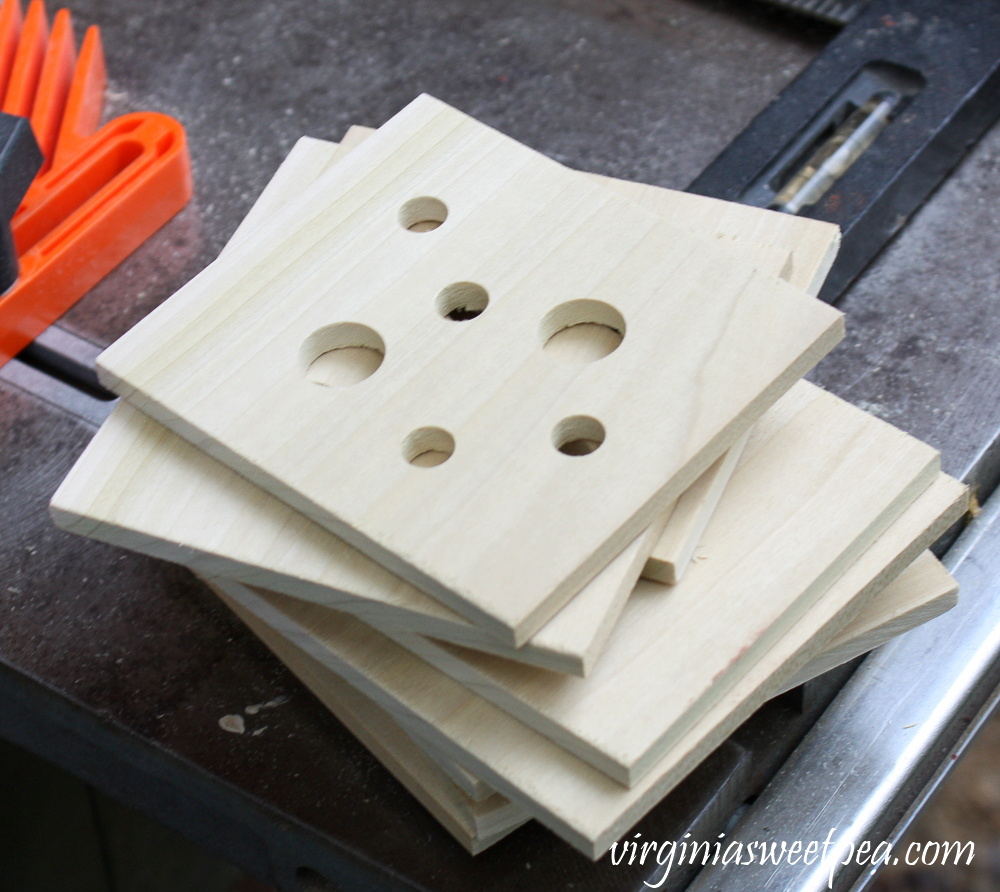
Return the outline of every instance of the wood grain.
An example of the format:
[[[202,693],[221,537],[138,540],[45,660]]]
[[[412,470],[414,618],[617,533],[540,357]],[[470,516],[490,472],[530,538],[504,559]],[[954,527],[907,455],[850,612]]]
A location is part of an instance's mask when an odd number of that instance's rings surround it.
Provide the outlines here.
[[[475,855],[510,831],[490,838],[483,819],[470,825],[468,801],[457,795],[454,788],[422,764],[428,758],[474,802],[490,801],[484,812],[493,819],[500,813],[513,825],[528,818],[523,814],[517,819],[518,807],[513,805],[505,811],[499,807],[507,801],[479,778],[436,750],[432,743],[407,735],[386,711],[250,613],[244,610],[241,615],[253,631],[282,659],[290,663],[296,673],[394,774],[394,763],[401,762],[404,775],[395,775],[410,788],[402,776],[409,776],[423,788],[419,799],[429,795],[447,814],[442,818],[434,807],[429,810]],[[880,593],[839,633],[829,646],[783,687],[785,691],[861,654],[950,609],[957,601],[957,584],[930,552],[925,551]],[[387,748],[392,752],[388,758],[382,754]]]
[[[438,752],[435,747],[416,737],[410,735],[415,745],[442,770],[449,779],[460,789],[463,794],[474,802],[481,802],[491,797],[499,794],[485,782],[456,762],[443,754]],[[360,697],[365,697],[360,692],[352,688],[355,694]]]
[[[650,541],[626,549],[519,650],[499,643],[455,613],[128,405],[120,403],[52,498],[50,510],[56,524],[69,531],[185,565],[209,578],[228,576],[354,613],[362,619],[424,633],[558,671],[586,673],[641,570]]]
[[[958,603],[958,584],[931,552],[926,551],[900,576],[897,584],[890,585],[851,621],[825,650],[785,684],[782,690],[788,690],[837,666],[847,662],[944,613]]]
[[[964,512],[967,502],[966,489],[943,473],[910,507],[725,696],[706,713],[636,786],[625,788],[361,622],[350,617],[278,595],[255,592],[238,582],[218,581],[228,603],[249,610],[294,642],[300,651],[328,667],[386,708],[401,724],[479,776],[581,851],[596,859],[788,679],[825,647],[842,627]]]
[[[837,579],[934,479],[940,467],[936,450],[808,382],[802,381],[759,422],[701,541],[709,559],[696,563],[678,584],[668,588],[644,580],[633,593],[592,672],[585,680],[560,675],[406,632],[383,629],[394,640],[621,783],[633,785],[686,730]],[[671,680],[663,686],[648,681],[659,678]]]
[[[666,512],[593,579],[520,650],[498,642],[454,612],[394,576],[345,543],[294,512],[126,404],[120,404],[53,500],[53,515],[64,528],[187,565],[207,575],[223,575],[352,610],[363,618],[385,605],[384,622],[422,631],[552,670],[584,675],[597,656],[670,512]],[[351,147],[365,138],[365,128],[353,127],[340,145],[307,138],[299,140],[230,241],[234,244],[309,185]],[[344,604],[354,596],[360,604]]]
[[[291,202],[101,355],[103,380],[149,414],[509,644],[520,646],[722,454],[769,405],[842,337],[840,314],[615,195],[428,97],[421,97],[321,176],[308,196]],[[624,345],[596,363],[558,362],[541,347],[547,314],[571,300],[601,301],[627,319]],[[347,322],[376,331],[389,356],[371,377],[350,387],[324,387],[309,379],[304,365],[340,345],[326,326]],[[434,300],[449,284],[475,282],[491,294],[488,311],[458,324],[438,314]],[[396,222],[424,194],[447,204],[447,221],[431,232],[410,232]],[[593,443],[594,425],[569,419],[597,418],[606,436],[591,455],[565,455],[553,446],[553,437]],[[590,321],[617,327],[602,306],[552,316],[555,327]],[[411,458],[455,450],[443,465],[414,468],[403,455],[419,446]]]
[[[686,491],[678,498],[662,533],[655,544],[642,572],[644,578],[670,585],[678,583],[690,564],[695,551],[731,477],[741,457],[750,431],[721,457]]]
[[[118,408],[53,502],[57,521],[68,529],[178,562],[210,575],[228,575],[246,582],[339,607],[364,618],[386,605],[381,623],[430,635],[552,670],[585,677],[595,661],[632,588],[634,567],[620,557],[616,568],[607,568],[581,591],[520,650],[496,642],[461,617],[385,571],[335,537],[292,513],[284,504],[262,493],[219,463],[200,454],[181,439],[124,404]],[[354,126],[339,145],[303,136],[295,145],[231,239],[234,245],[314,182],[322,173],[374,131]],[[686,526],[670,540],[695,546],[701,528],[688,528],[686,518],[699,509],[691,491],[701,485],[711,500],[713,484],[705,485],[715,472],[725,474],[727,462],[721,458],[683,497],[684,510],[670,514],[671,522]],[[358,574],[369,576],[368,585],[361,584],[354,611],[345,601],[358,584]],[[340,575],[327,569],[346,559],[349,571]],[[274,532],[274,543],[264,544],[261,533]],[[168,459],[160,455],[160,449],[176,453]],[[142,468],[156,469],[144,476]]]
[[[744,243],[750,251],[756,244],[789,251],[790,267],[782,271],[781,277],[810,295],[818,294],[835,259],[840,243],[840,234],[836,226],[824,222],[675,190],[644,188],[642,184],[604,177],[604,184],[643,207],[678,221],[691,232],[709,233],[729,250],[741,250]]]
[[[586,172],[585,175],[692,233],[716,239],[728,251],[785,280],[813,296],[818,295],[840,246],[840,230],[835,224],[646,184],[616,179]],[[376,131],[370,128],[352,126],[341,143],[354,148]]]
[[[328,707],[473,855],[484,850],[529,818],[526,814],[474,775],[436,751],[433,745],[409,736],[386,711],[246,610],[239,613],[248,626],[273,650]],[[863,609],[822,654],[813,659],[784,689],[794,687],[893,638],[949,609],[957,602],[957,584],[929,551],[923,553]],[[428,759],[447,776],[443,778],[425,763]],[[446,781],[450,779],[467,795],[463,796]],[[485,802],[479,809],[469,803]]]
[[[669,508],[534,635],[525,647],[518,649],[487,641],[489,652],[555,671],[585,676],[601,651],[638,577],[638,568],[647,562],[655,543],[662,543],[666,528],[673,520],[679,525],[686,522],[688,513],[699,512],[706,522],[729,475],[733,460],[723,457],[698,479],[712,504],[699,507],[701,499],[688,493],[682,497],[686,509],[677,515],[676,505]],[[301,194],[337,161],[370,136],[375,130],[354,125],[348,130],[340,144],[304,137],[298,141],[234,234],[224,251],[240,241],[292,199]],[[789,250],[736,241],[758,268],[777,276],[790,267]],[[688,525],[669,540],[682,550],[687,543],[692,551],[703,528]],[[461,636],[466,643],[475,642],[479,630],[464,621],[456,614],[453,619],[462,627]],[[399,618],[391,614],[384,619],[390,624]],[[446,634],[444,640],[455,640]]]

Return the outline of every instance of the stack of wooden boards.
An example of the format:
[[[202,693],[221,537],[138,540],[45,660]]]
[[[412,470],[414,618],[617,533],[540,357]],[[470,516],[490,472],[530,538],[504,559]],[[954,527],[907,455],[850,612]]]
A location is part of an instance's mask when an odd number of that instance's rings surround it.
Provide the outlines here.
[[[571,171],[424,95],[374,132],[354,127],[340,145],[305,138],[296,145],[219,259],[99,357],[101,379],[124,398],[52,499],[53,517],[65,529],[188,565],[218,594],[469,850],[478,852],[532,817],[593,858],[601,854],[765,700],[950,608],[958,588],[926,549],[965,509],[965,487],[940,472],[935,450],[800,379],[843,335],[842,315],[814,298],[838,247],[837,228],[816,221]]]

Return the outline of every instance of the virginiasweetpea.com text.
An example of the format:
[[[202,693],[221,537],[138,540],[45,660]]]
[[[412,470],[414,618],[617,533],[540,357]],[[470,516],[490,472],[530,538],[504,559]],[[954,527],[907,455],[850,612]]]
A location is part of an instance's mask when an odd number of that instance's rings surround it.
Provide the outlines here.
[[[817,863],[829,869],[829,884],[831,889],[836,868],[852,864],[873,868],[890,864],[922,865],[971,864],[975,853],[974,842],[910,842],[900,853],[894,853],[892,843],[883,841],[874,845],[868,840],[857,842],[836,837],[836,828],[832,828],[824,840],[766,841],[750,841],[728,840],[723,832],[713,841],[695,841],[688,832],[681,840],[659,842],[641,839],[641,833],[612,845],[610,853],[612,865],[630,864],[655,865],[661,867],[645,885],[657,889],[665,883],[672,870],[684,867],[715,865],[746,867],[756,864],[777,866],[783,863],[812,865]]]

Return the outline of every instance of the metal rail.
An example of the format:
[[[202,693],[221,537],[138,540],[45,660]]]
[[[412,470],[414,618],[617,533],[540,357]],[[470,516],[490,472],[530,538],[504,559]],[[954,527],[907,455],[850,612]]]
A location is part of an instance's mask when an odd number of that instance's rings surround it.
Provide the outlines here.
[[[832,829],[837,848],[831,847],[825,863],[710,867],[704,868],[690,888],[690,892],[725,892],[752,889],[808,891],[863,889],[874,876],[875,868],[857,865],[857,855],[846,865],[850,844],[898,842],[996,706],[1000,681],[1000,498],[995,496],[948,553],[945,563],[961,584],[960,604],[952,611],[871,653],[729,837],[741,841],[824,841]]]

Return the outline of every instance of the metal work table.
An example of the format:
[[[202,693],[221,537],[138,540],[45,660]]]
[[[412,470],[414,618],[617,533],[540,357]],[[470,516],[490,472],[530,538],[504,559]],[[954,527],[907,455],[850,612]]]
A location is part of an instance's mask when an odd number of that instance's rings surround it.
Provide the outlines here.
[[[184,570],[56,531],[45,514],[49,496],[87,442],[106,407],[15,362],[0,371],[0,733],[122,800],[144,810],[281,889],[634,889],[652,870],[591,863],[533,822],[473,860],[209,593]],[[107,3],[72,3],[77,23],[101,25],[108,57],[111,115],[144,107],[173,114],[188,128],[196,188],[193,203],[70,311],[59,324],[82,354],[112,341],[214,257],[298,135],[338,139],[351,123],[379,124],[420,91],[430,92],[570,166],[682,189],[817,53],[836,30],[753,3],[688,0],[416,0],[307,2]],[[942,449],[946,471],[963,476],[1000,430],[1000,253],[1000,129],[994,128],[840,303],[848,315],[848,339],[812,376],[824,386]],[[769,704],[637,827],[647,839],[719,832],[746,797],[756,795],[798,743],[853,666],[818,685]],[[243,736],[220,730],[220,716],[278,700],[251,718]],[[707,888],[750,878],[703,876]],[[797,888],[773,876],[767,888]]]

